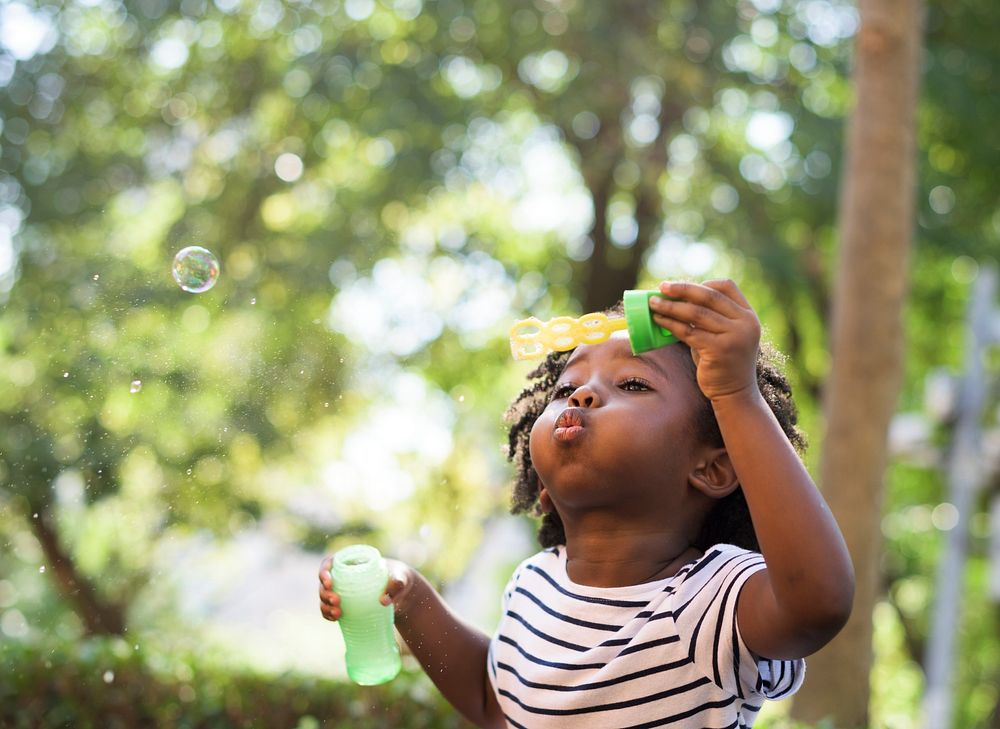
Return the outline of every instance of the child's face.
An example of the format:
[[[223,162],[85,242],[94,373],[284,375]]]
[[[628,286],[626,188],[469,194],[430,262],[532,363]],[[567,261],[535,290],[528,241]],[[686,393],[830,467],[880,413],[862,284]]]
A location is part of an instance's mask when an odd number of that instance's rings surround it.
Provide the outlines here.
[[[677,511],[685,497],[688,476],[705,447],[697,433],[696,414],[704,406],[691,372],[687,349],[673,344],[636,356],[632,354],[627,337],[624,331],[601,344],[578,347],[571,355],[553,390],[553,397],[530,431],[530,451],[532,462],[550,498],[565,519],[567,510],[611,507],[616,510]]]

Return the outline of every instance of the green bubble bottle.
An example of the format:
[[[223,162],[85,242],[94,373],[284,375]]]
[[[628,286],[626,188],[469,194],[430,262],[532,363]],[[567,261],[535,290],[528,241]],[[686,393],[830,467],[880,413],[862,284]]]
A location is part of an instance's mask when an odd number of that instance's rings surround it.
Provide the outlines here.
[[[346,664],[349,677],[358,685],[374,685],[384,683],[394,678],[401,669],[401,660],[394,634],[394,618],[393,605],[383,606],[380,601],[388,580],[388,567],[376,547],[359,544],[346,547],[335,553],[332,560],[331,575],[335,592],[340,596],[342,616],[339,621],[346,647]]]

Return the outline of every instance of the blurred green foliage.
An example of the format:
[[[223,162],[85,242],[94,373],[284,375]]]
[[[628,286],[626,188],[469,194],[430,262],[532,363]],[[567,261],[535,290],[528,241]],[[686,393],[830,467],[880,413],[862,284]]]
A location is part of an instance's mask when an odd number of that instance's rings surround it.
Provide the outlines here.
[[[482,539],[482,523],[505,507],[501,414],[526,370],[509,362],[504,331],[513,317],[579,312],[623,288],[667,277],[734,276],[755,303],[771,339],[788,354],[814,462],[822,447],[819,397],[827,368],[826,325],[836,250],[835,210],[856,10],[841,0],[630,0],[606,4],[567,0],[132,0],[20,1],[0,5],[5,29],[0,56],[0,620],[8,666],[0,691],[32,697],[27,707],[85,725],[141,685],[148,719],[182,722],[250,721],[251,711],[229,715],[228,667],[208,668],[192,702],[174,700],[182,686],[108,644],[72,641],[99,632],[186,632],[175,587],[162,585],[170,545],[207,534],[219,544],[256,530],[314,555],[360,539],[412,561],[441,583],[459,578]],[[1000,5],[979,0],[929,2],[919,127],[918,217],[907,312],[908,358],[900,410],[922,410],[927,373],[961,366],[962,318],[969,285],[1000,249],[995,187]],[[883,602],[876,613],[873,723],[880,727],[914,726],[921,690],[920,666],[942,528],[934,510],[947,496],[935,465],[898,460],[887,473]],[[986,584],[988,525],[982,513],[973,522],[958,688],[958,727],[987,727],[1000,683],[1000,630]],[[303,716],[336,717],[356,700],[356,689],[294,678],[308,705],[282,708],[279,688],[237,671],[231,680],[243,703],[291,727]],[[168,274],[174,253],[188,244],[206,245],[221,259],[222,275],[212,291],[194,297],[177,289]],[[426,699],[412,715],[432,722],[437,700]],[[58,637],[59,648],[32,649],[40,633]],[[947,445],[947,421],[935,423],[934,446]],[[97,671],[93,651],[115,665]]]
[[[0,724],[11,729],[36,729],[72,726],[81,728],[128,729],[143,727],[229,728],[310,729],[330,728],[373,729],[396,727],[403,729],[462,729],[472,726],[458,716],[419,672],[408,671],[384,686],[360,688],[341,682],[290,673],[272,676],[243,669],[213,665],[209,659],[175,654],[146,657],[120,639],[91,639],[83,643],[5,646],[2,655],[10,668],[0,685]]]

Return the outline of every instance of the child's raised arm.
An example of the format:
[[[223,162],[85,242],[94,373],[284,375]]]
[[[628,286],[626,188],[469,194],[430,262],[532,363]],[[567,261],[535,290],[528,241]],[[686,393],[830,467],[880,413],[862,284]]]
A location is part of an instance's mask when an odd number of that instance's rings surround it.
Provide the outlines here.
[[[740,593],[737,609],[738,626],[748,647],[759,656],[776,659],[800,658],[813,653],[829,641],[843,626],[849,616],[854,594],[854,570],[842,535],[822,497],[758,388],[755,368],[761,328],[757,316],[734,282],[726,280],[701,283],[662,283],[659,290],[671,299],[650,299],[655,321],[690,346],[697,368],[698,386],[711,402],[733,468],[744,493],[767,568],[751,576]]]
[[[445,697],[457,710],[476,725],[485,729],[500,729],[505,723],[490,682],[487,669],[488,636],[463,621],[452,612],[438,593],[418,571],[397,560],[387,560],[390,577],[381,600],[385,604],[394,604],[396,628],[427,674]],[[330,575],[331,557],[323,561],[319,572],[321,611],[326,620],[336,621],[341,617],[340,600],[333,587]]]

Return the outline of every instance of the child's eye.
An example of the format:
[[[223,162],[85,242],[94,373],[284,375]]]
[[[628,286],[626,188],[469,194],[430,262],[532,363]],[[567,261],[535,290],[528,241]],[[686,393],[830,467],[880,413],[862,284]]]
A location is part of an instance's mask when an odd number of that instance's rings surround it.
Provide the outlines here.
[[[651,390],[650,383],[640,378],[633,377],[625,380],[619,384],[619,388],[626,391],[638,392]]]
[[[567,382],[563,384],[557,385],[552,394],[552,399],[561,399],[568,398],[578,387]]]

